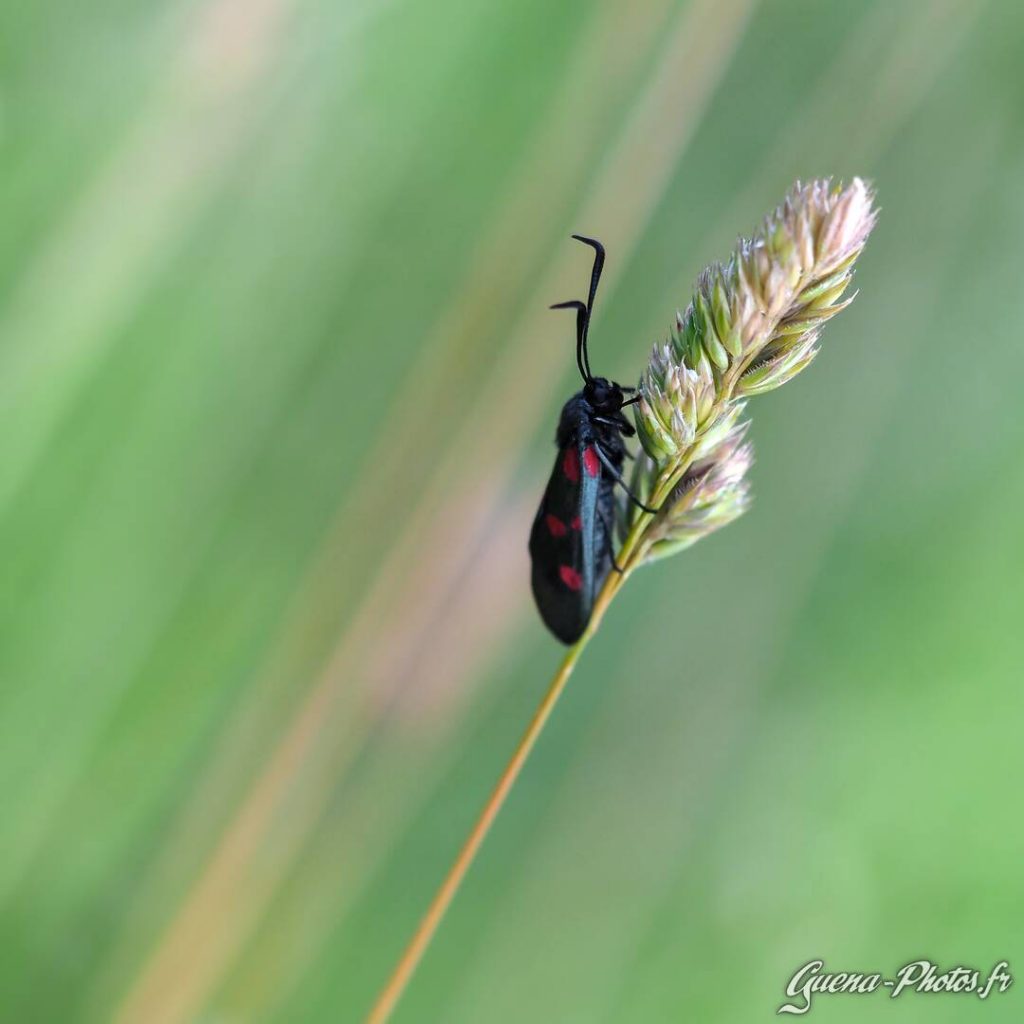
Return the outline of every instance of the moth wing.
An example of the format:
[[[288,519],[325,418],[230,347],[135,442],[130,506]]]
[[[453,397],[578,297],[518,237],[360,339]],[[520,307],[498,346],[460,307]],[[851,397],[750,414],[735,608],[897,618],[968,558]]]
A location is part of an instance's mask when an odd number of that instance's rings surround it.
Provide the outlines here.
[[[546,625],[564,643],[571,644],[581,636],[589,620],[598,583],[597,574],[598,545],[600,541],[597,507],[601,474],[594,471],[593,453],[588,454],[586,446],[575,441],[562,451],[553,470],[532,527],[529,546],[532,562],[532,588],[538,608]]]

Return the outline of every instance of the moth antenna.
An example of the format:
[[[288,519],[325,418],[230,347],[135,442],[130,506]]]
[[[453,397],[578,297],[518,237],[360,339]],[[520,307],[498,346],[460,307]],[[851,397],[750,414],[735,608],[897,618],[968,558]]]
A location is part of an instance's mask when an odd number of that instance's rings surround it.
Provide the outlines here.
[[[572,238],[581,242],[593,248],[595,252],[585,318],[582,335],[582,356],[588,378],[592,376],[589,362],[588,339],[589,325],[597,290],[605,260],[605,250],[602,244],[598,240],[578,234],[573,234]]]
[[[592,379],[589,369],[589,365],[585,361],[585,348],[586,324],[588,313],[587,308],[584,303],[577,299],[551,305],[550,309],[558,309],[573,308],[577,310],[576,325],[577,340],[576,355],[578,368],[585,384],[590,384]]]

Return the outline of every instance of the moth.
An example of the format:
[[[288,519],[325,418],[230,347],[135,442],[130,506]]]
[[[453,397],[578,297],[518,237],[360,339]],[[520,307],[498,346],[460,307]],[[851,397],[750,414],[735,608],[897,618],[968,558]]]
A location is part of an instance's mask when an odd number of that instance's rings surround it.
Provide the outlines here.
[[[548,629],[564,644],[573,644],[582,636],[590,619],[596,596],[610,571],[620,571],[614,560],[615,485],[622,486],[629,499],[646,511],[654,512],[631,492],[622,475],[623,463],[628,454],[624,438],[635,436],[635,429],[621,410],[639,400],[639,395],[626,399],[626,394],[637,390],[592,374],[589,361],[588,332],[596,293],[605,260],[605,249],[598,240],[575,234],[571,237],[593,248],[595,254],[587,303],[575,300],[555,304],[551,309],[576,309],[576,361],[584,386],[564,404],[556,433],[558,455],[532,526],[529,542],[532,590],[540,615]]]

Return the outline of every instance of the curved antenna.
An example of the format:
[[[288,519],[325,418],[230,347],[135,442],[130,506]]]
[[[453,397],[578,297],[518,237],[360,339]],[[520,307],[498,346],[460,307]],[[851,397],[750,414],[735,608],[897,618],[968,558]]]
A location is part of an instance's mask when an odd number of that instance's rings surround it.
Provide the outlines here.
[[[589,362],[588,343],[588,331],[597,289],[605,261],[605,250],[603,246],[598,240],[578,234],[573,234],[572,238],[581,242],[593,248],[595,253],[585,317],[582,334],[582,356],[588,377],[592,376]]]
[[[577,299],[551,305],[551,309],[575,308],[577,310],[576,325],[577,340],[576,355],[578,368],[585,384],[590,384],[592,379],[589,370],[589,366],[584,363],[584,349],[588,311],[586,305]]]

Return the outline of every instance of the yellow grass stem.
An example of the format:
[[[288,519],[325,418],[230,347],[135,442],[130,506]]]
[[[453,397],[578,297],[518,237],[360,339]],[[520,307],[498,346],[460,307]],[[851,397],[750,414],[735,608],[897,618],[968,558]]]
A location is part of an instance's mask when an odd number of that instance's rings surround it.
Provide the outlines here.
[[[590,621],[584,634],[565,654],[531,720],[464,843],[366,1019],[366,1024],[384,1024],[390,1017],[436,932],[550,716],[587,644],[596,631],[610,602],[638,562],[631,556],[622,573],[610,573],[596,600]],[[635,556],[638,550],[637,542],[646,524],[644,517],[634,525],[621,550]]]

